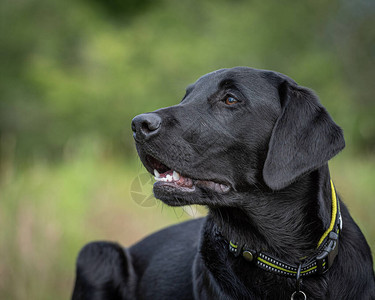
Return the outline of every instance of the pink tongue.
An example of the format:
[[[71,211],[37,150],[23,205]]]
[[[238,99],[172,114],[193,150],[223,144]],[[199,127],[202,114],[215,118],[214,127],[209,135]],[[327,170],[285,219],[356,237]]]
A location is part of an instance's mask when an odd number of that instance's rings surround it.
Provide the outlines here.
[[[168,176],[166,175],[171,175],[172,176],[173,175],[173,171],[171,170],[170,170],[166,171],[166,172],[159,175],[161,178],[165,178]]]
[[[193,185],[193,180],[190,178],[184,177],[181,175],[180,174],[180,179],[177,181],[175,181],[176,184],[183,187],[192,187]],[[173,176],[173,170],[169,170],[159,175],[162,178],[166,178],[167,176],[168,175]]]
[[[193,181],[192,179],[181,176],[180,175],[180,179],[176,182],[177,184],[177,185],[185,187],[192,187],[193,185]]]

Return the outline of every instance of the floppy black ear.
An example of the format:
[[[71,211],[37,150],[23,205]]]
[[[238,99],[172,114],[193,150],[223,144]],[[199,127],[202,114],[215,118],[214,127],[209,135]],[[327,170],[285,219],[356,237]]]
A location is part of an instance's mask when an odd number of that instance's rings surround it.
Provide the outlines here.
[[[269,144],[268,154],[263,169],[263,177],[265,182],[271,189],[278,190],[286,187],[302,175],[307,173],[323,165],[345,147],[345,142],[341,128],[334,122],[326,110],[320,103],[318,97],[310,90],[287,81],[280,86],[280,98],[283,110],[275,124]]]

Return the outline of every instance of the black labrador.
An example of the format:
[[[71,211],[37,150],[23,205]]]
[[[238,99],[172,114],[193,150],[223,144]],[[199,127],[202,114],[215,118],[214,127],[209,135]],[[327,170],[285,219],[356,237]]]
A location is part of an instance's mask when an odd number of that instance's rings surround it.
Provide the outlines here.
[[[280,73],[243,67],[238,67],[209,73],[187,88],[186,94],[180,104],[137,116],[132,121],[133,134],[141,161],[149,172],[155,175],[154,196],[170,206],[198,204],[208,206],[208,217],[187,222],[164,229],[125,249],[115,243],[96,242],[86,245],[79,254],[73,299],[313,299],[375,299],[375,288],[372,256],[366,240],[345,206],[339,199],[331,181],[327,162],[345,147],[342,130],[336,125],[313,92]]]

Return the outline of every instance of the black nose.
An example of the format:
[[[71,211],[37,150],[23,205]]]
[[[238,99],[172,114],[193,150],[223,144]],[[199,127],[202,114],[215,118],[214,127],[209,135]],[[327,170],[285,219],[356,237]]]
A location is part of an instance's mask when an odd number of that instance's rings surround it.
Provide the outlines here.
[[[133,135],[136,140],[140,142],[145,141],[151,137],[156,135],[159,132],[161,123],[161,119],[157,114],[153,113],[148,113],[146,114],[142,114],[135,117],[134,117],[132,121],[132,125]]]

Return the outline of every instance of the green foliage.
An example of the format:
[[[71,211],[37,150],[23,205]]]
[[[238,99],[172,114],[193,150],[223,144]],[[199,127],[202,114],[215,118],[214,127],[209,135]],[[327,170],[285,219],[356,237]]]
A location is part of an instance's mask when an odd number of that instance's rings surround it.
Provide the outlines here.
[[[277,1],[164,1],[150,5],[146,2],[96,1],[97,5],[92,5],[87,1],[31,0],[25,3],[6,0],[2,5],[4,32],[0,41],[1,80],[0,85],[0,136],[13,136],[16,140],[16,157],[22,161],[35,157],[60,158],[66,143],[94,133],[104,139],[111,149],[129,154],[131,149],[130,119],[138,113],[177,103],[184,93],[185,86],[203,74],[218,68],[242,65],[278,70],[289,75],[301,84],[315,89],[338,123],[344,127],[348,140],[353,140],[357,151],[373,149],[375,130],[372,118],[374,112],[373,89],[374,68],[369,68],[371,42],[375,26],[366,26],[372,24],[374,9],[363,4],[356,6],[357,14],[353,13],[349,3],[336,1],[283,2]],[[358,65],[354,48],[364,55]],[[107,7],[106,13],[99,8]],[[360,65],[362,70],[352,68]],[[116,15],[111,20],[111,12]],[[129,3],[129,12],[125,9]]]

